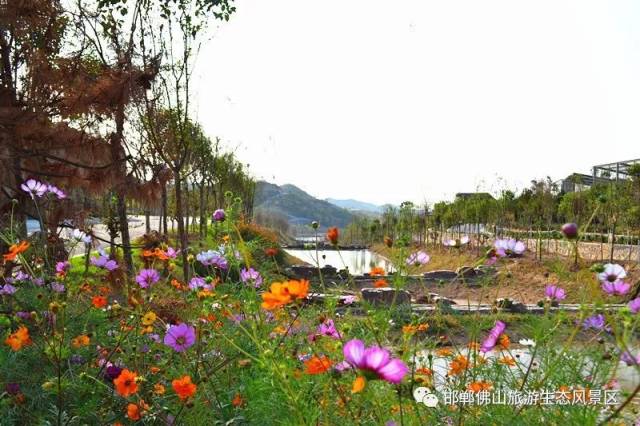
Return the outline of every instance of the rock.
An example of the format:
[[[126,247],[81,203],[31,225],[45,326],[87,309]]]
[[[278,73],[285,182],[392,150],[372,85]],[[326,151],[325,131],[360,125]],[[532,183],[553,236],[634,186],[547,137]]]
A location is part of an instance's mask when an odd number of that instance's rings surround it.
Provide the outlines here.
[[[287,269],[288,274],[293,277],[299,279],[309,279],[318,277],[318,268],[310,266],[295,265]],[[337,269],[329,265],[322,267],[321,272],[324,277],[336,277],[338,272]]]
[[[424,279],[429,280],[436,280],[434,281],[443,280],[454,280],[457,276],[457,272],[450,270],[437,270],[433,271],[430,271],[423,274]]]
[[[465,279],[472,278],[476,277],[478,275],[477,271],[474,267],[470,266],[462,266],[456,270],[456,274]]]
[[[417,303],[432,304],[440,304],[449,306],[457,304],[454,300],[441,296],[436,293],[429,293],[426,295],[422,295],[417,301]]]
[[[515,313],[527,313],[528,309],[526,305],[520,302],[513,300],[509,298],[499,298],[494,301],[495,306],[504,310],[508,312]]]
[[[362,288],[361,292],[363,300],[373,305],[381,306],[382,305],[388,306],[395,302],[396,305],[405,304],[411,304],[411,297],[410,293],[404,290],[397,290],[390,288]]]

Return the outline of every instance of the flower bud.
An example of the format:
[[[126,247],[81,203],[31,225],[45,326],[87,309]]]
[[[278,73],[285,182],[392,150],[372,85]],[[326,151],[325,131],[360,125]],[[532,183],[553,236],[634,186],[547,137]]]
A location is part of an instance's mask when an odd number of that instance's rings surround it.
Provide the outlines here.
[[[561,231],[567,239],[575,239],[578,235],[578,227],[576,223],[567,223],[562,226]]]

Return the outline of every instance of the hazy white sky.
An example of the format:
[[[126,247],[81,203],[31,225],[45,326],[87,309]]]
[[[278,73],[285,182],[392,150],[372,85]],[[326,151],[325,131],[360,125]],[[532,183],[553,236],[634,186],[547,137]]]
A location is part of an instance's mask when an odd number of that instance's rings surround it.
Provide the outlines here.
[[[353,198],[376,203],[449,199],[457,192],[525,187],[531,179],[549,175],[556,180],[575,171],[588,173],[593,164],[640,157],[640,2],[606,0],[492,1],[418,0],[236,0],[237,14],[227,23],[221,24],[200,52],[197,65],[197,116],[211,136],[221,136],[258,177],[278,184],[292,183],[318,197]]]

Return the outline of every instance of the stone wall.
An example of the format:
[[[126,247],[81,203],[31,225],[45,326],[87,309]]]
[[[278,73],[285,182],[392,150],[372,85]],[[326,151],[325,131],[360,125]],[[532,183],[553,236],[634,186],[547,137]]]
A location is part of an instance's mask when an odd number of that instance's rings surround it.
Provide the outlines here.
[[[583,259],[595,261],[605,261],[610,259],[611,244],[607,243],[585,242],[578,243],[579,256]],[[543,254],[544,253],[558,254],[568,256],[573,256],[573,245],[567,241],[563,240],[541,240]],[[633,261],[640,262],[640,246],[635,245],[633,246],[629,245],[615,244],[613,257],[615,261]],[[527,239],[525,242],[529,251],[537,252],[538,239]]]

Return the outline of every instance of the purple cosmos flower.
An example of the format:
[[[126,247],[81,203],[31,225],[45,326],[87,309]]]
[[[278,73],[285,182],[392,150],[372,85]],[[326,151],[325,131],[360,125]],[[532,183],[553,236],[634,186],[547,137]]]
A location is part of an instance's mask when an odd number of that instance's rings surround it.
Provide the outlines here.
[[[157,283],[160,279],[159,273],[154,269],[142,269],[136,277],[136,281],[141,288],[147,288],[153,284]]]
[[[59,188],[54,185],[49,184],[47,187],[47,191],[52,194],[53,194],[59,199],[64,199],[67,197],[66,193]]]
[[[100,257],[90,257],[90,263],[95,266],[99,268],[105,269],[109,271],[112,271],[118,268],[118,264],[115,260],[111,260],[104,252],[100,251]]]
[[[70,262],[66,261],[60,261],[56,263],[56,268],[55,266],[56,273],[64,275],[70,267],[71,266]]]
[[[498,239],[494,242],[494,246],[496,250],[496,252],[500,257],[504,257],[505,255],[514,256],[519,256],[523,254],[526,249],[526,247],[524,243],[515,239]]]
[[[341,338],[340,334],[335,327],[334,321],[331,319],[327,319],[318,326],[317,333],[319,335],[323,335],[335,339],[339,339]]]
[[[27,320],[31,318],[31,313],[27,311],[20,311],[16,313],[16,315],[17,317],[23,320]]]
[[[0,295],[10,295],[14,294],[17,290],[16,287],[15,287],[10,284],[4,284],[6,285],[0,287]]]
[[[587,318],[583,321],[582,325],[584,329],[592,329],[600,331],[606,329],[606,323],[604,315],[600,314],[596,314]]]
[[[29,179],[22,184],[21,185],[21,189],[26,192],[30,194],[33,199],[34,196],[41,197],[46,193],[48,188],[47,184],[37,181],[34,179]]]
[[[545,296],[550,299],[553,300],[558,300],[558,301],[562,300],[566,298],[566,294],[565,290],[558,286],[550,284],[546,286],[545,291]]]
[[[35,285],[40,287],[44,285],[44,279],[42,278],[36,278],[32,280]]]
[[[628,305],[631,312],[635,314],[639,313],[640,311],[640,297],[639,297],[630,301]]]
[[[83,356],[78,354],[75,354],[70,357],[70,361],[71,363],[76,365],[80,365],[85,363],[85,360]]]
[[[640,355],[636,356],[634,356],[631,352],[627,351],[626,351],[621,354],[620,361],[625,362],[627,366],[637,365],[640,364]]]
[[[17,395],[19,392],[20,394],[20,385],[17,383],[7,383],[5,387],[6,392],[11,395]]]
[[[65,287],[63,284],[56,282],[52,282],[50,285],[51,289],[55,292],[59,293],[63,293],[65,291]]]
[[[604,271],[598,274],[598,278],[601,283],[609,282],[612,283],[621,280],[626,277],[626,271],[621,265],[617,264],[609,264],[604,265]]]
[[[396,384],[400,383],[409,370],[407,366],[399,359],[392,359],[390,353],[385,349],[375,346],[366,348],[363,342],[357,339],[353,339],[346,343],[343,349],[345,359],[351,366],[374,374],[379,378],[388,382]]]
[[[207,283],[205,279],[199,276],[195,276],[190,280],[188,285],[191,290],[198,290],[199,288],[203,288],[208,290],[212,290],[212,286],[208,284]]]
[[[180,323],[182,324],[170,326],[164,338],[164,344],[172,348],[178,352],[183,352],[195,343],[196,337],[195,328],[184,323]]]
[[[123,369],[113,364],[109,363],[104,372],[104,375],[107,380],[112,381],[116,379],[121,373]]]
[[[407,257],[406,262],[407,265],[411,265],[416,266],[424,265],[430,261],[430,257],[426,252],[422,251],[418,251],[414,253]]]
[[[15,282],[20,282],[25,281],[23,282],[29,281],[31,280],[31,276],[29,274],[25,273],[22,271],[18,271],[15,276],[14,279]]]
[[[255,288],[259,288],[263,282],[263,278],[259,272],[250,267],[249,269],[243,268],[240,273],[240,278],[243,283],[247,284],[252,283]]]
[[[226,270],[228,266],[227,259],[218,252],[213,250],[210,250],[199,253],[195,258],[205,266],[214,266],[220,268],[218,269]]]
[[[623,295],[627,293],[631,289],[631,285],[621,280],[618,280],[613,282],[607,281],[602,282],[602,289],[609,295]]]
[[[480,351],[484,353],[488,352],[493,349],[496,345],[500,337],[504,332],[506,328],[506,324],[501,321],[496,321],[494,326],[489,333],[486,339],[482,343]]]
[[[220,222],[224,221],[226,217],[225,211],[222,209],[218,209],[216,210],[215,210],[212,216],[213,221]]]

